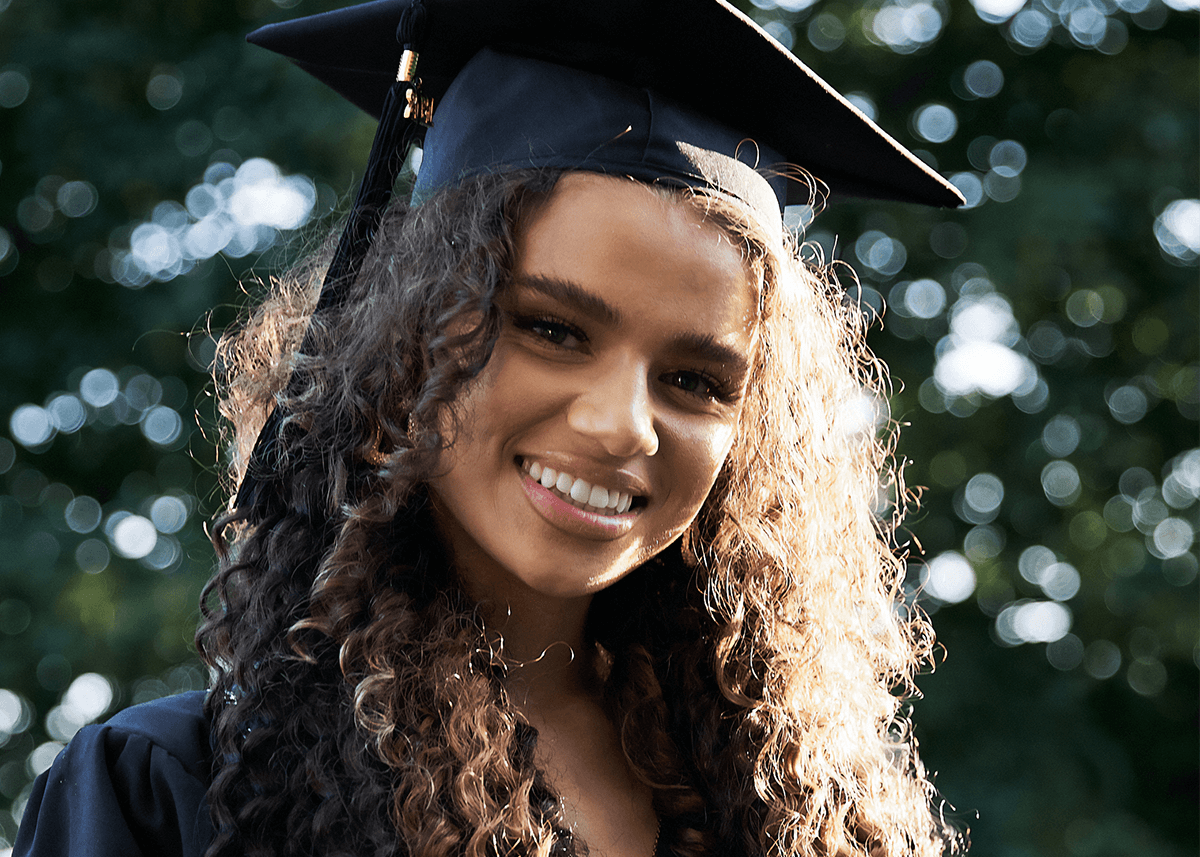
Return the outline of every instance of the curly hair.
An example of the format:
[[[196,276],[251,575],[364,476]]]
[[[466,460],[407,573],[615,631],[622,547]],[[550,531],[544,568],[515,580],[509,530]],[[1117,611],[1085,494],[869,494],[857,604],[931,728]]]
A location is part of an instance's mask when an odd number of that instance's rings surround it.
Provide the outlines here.
[[[557,797],[533,759],[537,735],[510,703],[480,615],[461,589],[435,532],[425,486],[455,436],[458,395],[487,362],[499,330],[496,298],[508,286],[519,225],[553,192],[559,172],[527,171],[473,178],[412,208],[397,203],[388,211],[346,302],[312,315],[326,253],[282,278],[244,324],[221,340],[216,371],[222,412],[232,425],[230,481],[242,480],[255,438],[273,408],[284,414],[265,491],[247,508],[230,508],[212,530],[221,565],[206,589],[196,644],[216,677],[207,702],[217,759],[208,798],[216,833],[207,855],[538,855],[587,853],[564,822]],[[962,837],[941,819],[903,710],[916,670],[931,657],[932,637],[926,618],[905,608],[900,590],[905,566],[891,539],[897,521],[879,516],[879,494],[889,486],[903,505],[903,483],[890,463],[893,432],[881,437],[860,406],[884,394],[887,374],[865,347],[862,312],[847,304],[831,269],[802,263],[795,243],[768,234],[731,202],[699,192],[663,190],[729,234],[758,282],[760,342],[733,447],[704,506],[682,540],[593,598],[586,631],[605,664],[604,702],[632,770],[651,789],[664,853],[679,855],[931,855],[958,851]]]

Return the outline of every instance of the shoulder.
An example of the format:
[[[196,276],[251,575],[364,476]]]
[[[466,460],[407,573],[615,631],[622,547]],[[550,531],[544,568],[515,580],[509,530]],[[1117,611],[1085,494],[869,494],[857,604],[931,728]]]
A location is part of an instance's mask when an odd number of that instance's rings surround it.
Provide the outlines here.
[[[78,733],[50,767],[35,781],[14,848],[14,856],[27,857],[113,857],[144,854],[199,857],[212,837],[205,797],[210,778],[211,760],[203,691],[170,697],[125,709],[103,724],[87,726]]]
[[[192,775],[207,781],[211,756],[209,740],[209,722],[204,711],[205,691],[194,691],[167,697],[127,708],[115,715],[100,728],[109,730],[115,734],[141,738],[173,757]]]

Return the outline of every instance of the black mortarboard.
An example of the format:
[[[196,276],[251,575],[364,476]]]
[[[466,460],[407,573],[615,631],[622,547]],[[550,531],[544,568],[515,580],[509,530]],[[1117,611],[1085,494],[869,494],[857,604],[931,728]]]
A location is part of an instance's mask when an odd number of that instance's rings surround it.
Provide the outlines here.
[[[758,145],[760,168],[796,164],[824,181],[834,194],[957,206],[962,199],[950,184],[870,121],[792,54],[724,0],[424,0],[380,0],[261,28],[248,36],[250,41],[284,55],[372,115],[380,118],[406,42],[419,54],[420,94],[435,105],[434,128],[451,125],[459,135],[450,143],[480,162],[443,167],[432,150],[421,165],[448,176],[460,165],[472,170],[542,164],[541,155],[554,151],[564,166],[573,155],[594,153],[596,165],[605,162],[604,144],[647,115],[636,111],[618,115],[626,102],[651,97],[691,113],[689,132],[702,138],[682,141],[700,148],[714,128]],[[583,101],[576,100],[580,78],[565,69],[578,69],[606,79]],[[552,66],[476,56],[486,47],[503,54],[544,60]],[[669,140],[669,129],[632,127],[631,135],[658,135],[651,144]],[[515,164],[503,160],[528,143],[532,158]],[[607,123],[571,124],[596,112],[613,114]],[[795,202],[807,202],[808,188],[794,187]],[[463,130],[476,135],[463,151]],[[434,130],[435,142],[445,147],[448,138]],[[753,146],[743,147],[742,160],[752,159]]]
[[[283,55],[380,120],[363,183],[325,282],[317,310],[336,302],[361,263],[409,142],[423,140],[423,157],[414,188],[414,201],[479,172],[542,166],[589,170],[709,188],[742,201],[768,223],[776,222],[786,202],[809,202],[811,188],[786,178],[793,164],[822,180],[833,194],[956,206],[963,202],[955,188],[873,123],[770,36],[724,0],[377,0],[262,28],[250,34],[248,40]],[[271,471],[263,460],[277,430],[277,416],[265,427],[236,502],[252,501],[255,481]]]

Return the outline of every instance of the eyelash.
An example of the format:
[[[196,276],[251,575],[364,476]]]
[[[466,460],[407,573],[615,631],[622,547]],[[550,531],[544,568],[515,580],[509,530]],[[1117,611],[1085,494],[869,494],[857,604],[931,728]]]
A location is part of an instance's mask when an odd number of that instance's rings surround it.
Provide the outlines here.
[[[661,377],[678,379],[682,376],[693,376],[707,392],[688,390],[678,384],[674,385],[686,393],[708,400],[727,404],[733,400],[725,384],[706,372],[699,370],[678,370],[667,373]]]
[[[587,342],[587,338],[583,331],[571,324],[561,319],[550,316],[538,315],[534,316],[514,316],[512,320],[515,327],[526,332],[551,345],[565,347],[562,341],[558,341],[544,331],[555,329],[562,331],[566,336],[573,336],[581,343]]]
[[[685,394],[692,395],[705,400],[728,404],[733,402],[736,396],[730,392],[727,385],[709,373],[698,369],[680,369],[662,374],[661,379],[673,379],[670,383]],[[562,319],[545,315],[532,315],[528,316],[514,315],[511,320],[515,327],[530,334],[539,340],[553,347],[568,348],[563,342],[568,336],[573,337],[581,344],[588,341],[586,334],[576,326]],[[694,377],[707,392],[686,389],[675,381],[685,376]],[[562,340],[548,334],[550,330],[563,333]]]

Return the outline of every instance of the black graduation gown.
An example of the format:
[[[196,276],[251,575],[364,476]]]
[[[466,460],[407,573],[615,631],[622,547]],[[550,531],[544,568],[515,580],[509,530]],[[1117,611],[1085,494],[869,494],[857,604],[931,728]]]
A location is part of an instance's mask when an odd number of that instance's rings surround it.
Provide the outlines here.
[[[204,795],[211,778],[211,751],[208,722],[203,711],[205,692],[197,690],[127,708],[103,724],[84,727],[58,756],[50,768],[36,779],[16,839],[12,857],[201,857],[214,836]]]
[[[202,857],[213,836],[205,795],[212,774],[208,722],[203,713],[204,692],[198,690],[127,708],[104,724],[84,727],[35,782],[14,846],[14,857]]]

